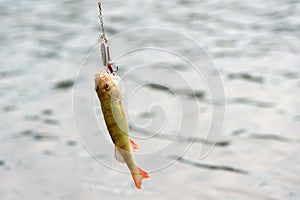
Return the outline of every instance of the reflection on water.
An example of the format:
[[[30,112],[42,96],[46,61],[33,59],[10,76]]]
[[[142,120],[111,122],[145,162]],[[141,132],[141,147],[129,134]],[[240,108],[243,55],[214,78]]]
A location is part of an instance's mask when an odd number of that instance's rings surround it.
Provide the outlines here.
[[[130,129],[135,136],[152,137],[154,141],[149,145],[141,147],[141,151],[154,150],[167,142],[174,142],[180,149],[182,144],[192,144],[184,155],[176,155],[176,149],[172,152],[161,151],[158,155],[163,160],[174,161],[172,166],[152,174],[150,179],[144,182],[142,192],[136,193],[128,174],[119,173],[95,162],[82,146],[74,129],[72,94],[74,84],[91,86],[81,90],[79,102],[84,105],[94,98],[87,93],[93,89],[93,73],[81,74],[75,83],[74,78],[81,64],[98,40],[99,28],[97,18],[97,1],[56,1],[34,0],[15,1],[1,0],[0,5],[1,28],[0,33],[1,56],[0,77],[0,131],[0,175],[2,180],[0,184],[0,196],[4,199],[38,199],[42,198],[55,199],[106,199],[127,197],[131,199],[180,199],[184,198],[194,199],[299,199],[299,144],[300,115],[299,111],[300,43],[300,2],[296,0],[271,0],[257,3],[252,1],[188,0],[160,1],[156,0],[144,2],[136,0],[126,1],[104,1],[104,19],[108,36],[139,27],[159,27],[177,31],[188,36],[203,46],[216,65],[223,80],[226,97],[226,117],[221,137],[208,157],[200,161],[196,155],[203,146],[212,146],[216,142],[202,137],[190,137],[192,133],[179,133],[175,140],[177,121],[177,107],[171,101],[172,95],[178,96],[187,108],[186,117],[192,119],[195,109],[190,102],[196,102],[200,107],[200,123],[208,127],[213,107],[223,106],[211,102],[211,95],[203,83],[196,79],[190,68],[178,59],[171,57],[165,52],[153,53],[149,52],[125,56],[123,63],[118,63],[120,68],[119,74],[123,75],[138,63],[152,62],[153,66],[139,73],[133,73],[125,79],[128,88],[147,83],[143,96],[137,97],[147,105],[153,103],[169,106],[167,115],[172,126],[167,126],[166,130],[155,132],[161,127],[141,127],[130,121]],[[161,43],[178,47],[187,55],[199,60],[204,58],[184,43],[178,44],[175,35],[167,40],[160,35],[150,35],[144,34],[130,35],[117,45],[121,49],[129,43],[139,43],[152,40],[154,46]],[[95,129],[86,113],[85,107],[81,107],[80,112],[85,129],[95,144],[102,145],[97,155],[100,160],[113,163],[113,149],[110,141],[96,141],[98,134],[108,134]],[[161,112],[134,104],[128,111],[130,118],[139,120],[139,124],[163,119]],[[182,84],[176,78],[169,86],[147,82],[158,77],[168,79],[163,73],[167,69],[173,70],[191,79],[194,91]],[[87,64],[91,71],[99,69],[101,59],[95,56]],[[147,168],[157,163],[137,156],[138,162]],[[154,65],[154,60],[160,60],[159,65]]]

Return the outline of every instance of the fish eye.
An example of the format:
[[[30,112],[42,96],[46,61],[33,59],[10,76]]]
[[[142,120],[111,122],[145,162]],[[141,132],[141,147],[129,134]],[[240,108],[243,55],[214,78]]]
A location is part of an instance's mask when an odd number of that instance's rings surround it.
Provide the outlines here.
[[[110,89],[108,84],[106,82],[104,85],[104,89],[107,91],[109,91],[109,89]]]

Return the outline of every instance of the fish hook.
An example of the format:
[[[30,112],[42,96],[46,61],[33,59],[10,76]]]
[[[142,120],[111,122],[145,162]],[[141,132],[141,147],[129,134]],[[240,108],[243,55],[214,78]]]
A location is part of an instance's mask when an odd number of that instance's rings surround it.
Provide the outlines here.
[[[115,75],[115,74],[119,69],[119,67],[113,63],[109,63],[107,66],[107,72],[111,74]],[[116,67],[116,69],[113,68]]]

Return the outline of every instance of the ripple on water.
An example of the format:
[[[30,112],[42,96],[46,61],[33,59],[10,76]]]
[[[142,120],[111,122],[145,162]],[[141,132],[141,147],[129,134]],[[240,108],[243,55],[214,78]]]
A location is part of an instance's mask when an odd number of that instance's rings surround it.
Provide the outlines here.
[[[63,90],[67,89],[71,89],[69,88],[73,87],[74,83],[74,80],[64,80],[57,82],[54,87],[55,87],[55,89]]]
[[[47,132],[41,132],[33,130],[28,129],[28,130],[21,131],[19,135],[19,136],[23,137],[26,136],[24,137],[29,137],[36,141],[53,141],[58,140],[58,137],[50,134]]]
[[[230,73],[227,75],[228,79],[233,80],[237,79],[253,82],[259,83],[263,83],[264,82],[264,78],[261,76],[257,76],[247,73]]]

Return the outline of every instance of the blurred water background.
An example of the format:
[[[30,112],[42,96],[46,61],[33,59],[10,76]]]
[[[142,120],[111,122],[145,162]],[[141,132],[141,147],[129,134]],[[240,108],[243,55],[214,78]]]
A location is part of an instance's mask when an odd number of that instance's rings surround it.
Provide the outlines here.
[[[111,36],[120,32],[142,27],[154,27],[170,29],[186,35],[194,40],[204,48],[213,61],[223,81],[226,98],[226,112],[223,130],[218,142],[212,152],[204,159],[199,160],[196,155],[199,145],[212,146],[198,138],[196,146],[187,154],[176,160],[177,152],[162,153],[160,159],[172,163],[169,167],[150,174],[151,178],[144,181],[142,191],[137,191],[134,187],[130,175],[116,171],[99,164],[86,150],[81,143],[74,124],[72,97],[75,84],[89,85],[89,88],[82,87],[79,92],[83,102],[96,98],[86,91],[93,88],[93,76],[100,64],[100,57],[87,60],[94,65],[75,79],[77,73],[84,60],[99,40],[99,31],[97,1],[63,0],[59,1],[31,0],[16,1],[0,0],[1,29],[0,33],[1,57],[0,74],[0,131],[0,199],[180,199],[300,199],[300,189],[300,137],[299,133],[300,123],[300,56],[300,2],[296,0],[238,1],[204,0],[140,1],[136,0],[122,1],[111,0],[103,2],[106,34]],[[168,110],[176,110],[176,103],[164,102],[169,97],[165,88],[153,85],[143,92],[155,95],[137,101],[138,103],[128,108],[129,115],[139,124],[143,124],[149,110],[142,106],[155,100],[157,104],[166,104]],[[202,125],[208,123],[211,116],[211,106],[208,92],[199,86],[196,100],[201,107]],[[142,84],[144,79],[157,77],[158,72],[146,67],[142,73],[123,78],[127,84],[136,85]],[[113,161],[113,145],[107,141],[99,141],[99,159],[105,160],[109,163]],[[164,64],[186,75],[192,74],[190,69],[176,61],[166,59],[165,55],[155,54],[156,58],[164,60]],[[87,134],[96,135],[105,134],[91,128],[93,125],[83,106],[80,113]],[[156,136],[154,142],[143,146],[150,151],[155,149],[156,145],[164,145],[171,136]],[[120,63],[120,75],[125,74],[134,63],[131,59]],[[153,165],[153,160],[138,158],[141,167],[146,169]],[[174,90],[185,91],[180,82],[172,84]],[[140,36],[134,35],[118,45],[126,46],[130,39]],[[153,120],[160,121],[160,117],[153,108]],[[149,57],[138,57],[140,61],[153,59],[149,53]],[[174,118],[173,126],[167,127],[170,133],[178,121]],[[196,98],[184,98],[188,105]],[[137,135],[142,131],[131,127],[133,133]],[[169,39],[159,38],[161,43],[172,40],[172,35]],[[193,142],[178,140],[176,145]],[[185,48],[185,44],[179,43],[177,48]],[[152,40],[152,35],[145,39]],[[196,81],[195,86],[202,85]],[[144,130],[144,134],[152,134]],[[90,138],[97,144],[97,140]]]

